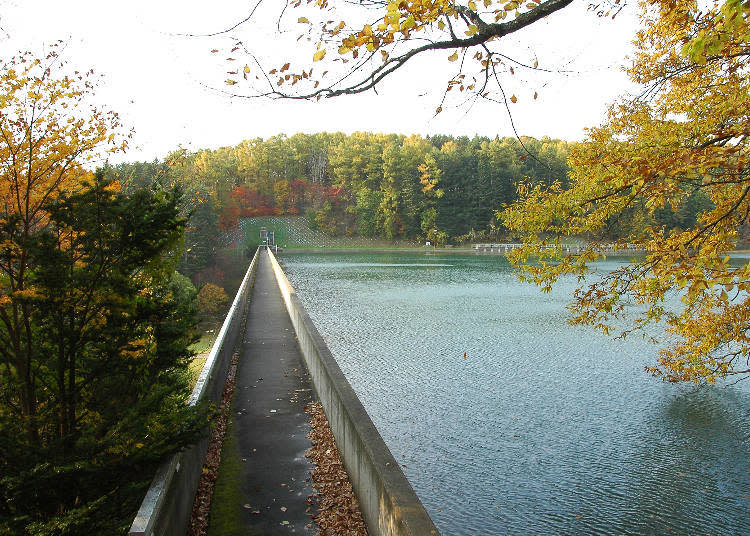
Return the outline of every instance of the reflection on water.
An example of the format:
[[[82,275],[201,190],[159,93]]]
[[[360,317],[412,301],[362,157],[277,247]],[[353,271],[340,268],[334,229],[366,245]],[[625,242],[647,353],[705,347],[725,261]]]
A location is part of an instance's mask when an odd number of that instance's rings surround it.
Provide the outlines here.
[[[574,284],[571,280],[547,295],[516,281],[503,256],[422,255],[406,254],[293,254],[282,258],[290,280],[375,423],[439,528],[445,535],[562,534],[735,534],[750,533],[750,394],[746,385],[708,388],[662,384],[644,373],[643,366],[653,362],[656,348],[637,337],[615,342],[587,329],[568,325],[564,308]],[[615,263],[601,263],[600,270],[613,269]]]

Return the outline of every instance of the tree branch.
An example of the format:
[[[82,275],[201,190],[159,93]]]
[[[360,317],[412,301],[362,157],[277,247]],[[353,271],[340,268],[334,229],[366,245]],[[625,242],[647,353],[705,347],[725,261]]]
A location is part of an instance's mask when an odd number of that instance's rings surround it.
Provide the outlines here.
[[[430,42],[407,51],[397,56],[390,57],[386,62],[370,71],[359,81],[343,87],[336,87],[340,80],[310,92],[297,94],[290,94],[274,88],[251,95],[225,92],[233,96],[246,98],[265,97],[305,100],[327,98],[362,93],[374,88],[385,78],[399,69],[415,56],[430,51],[457,49],[464,49],[482,45],[493,39],[500,38],[518,31],[568,6],[574,0],[546,0],[530,11],[521,14],[511,21],[495,23],[486,23],[476,13],[461,6],[457,6],[457,11],[471,21],[479,30],[477,34],[464,38],[457,37],[449,23],[451,38],[445,40]],[[360,71],[367,59],[349,72]]]

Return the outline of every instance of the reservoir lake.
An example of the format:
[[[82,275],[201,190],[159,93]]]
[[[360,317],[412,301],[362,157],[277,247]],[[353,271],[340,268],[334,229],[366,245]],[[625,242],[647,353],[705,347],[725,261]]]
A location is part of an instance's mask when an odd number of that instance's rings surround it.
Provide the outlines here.
[[[568,325],[566,308],[576,280],[563,280],[547,295],[531,284],[519,282],[503,256],[437,253],[284,253],[279,257],[290,281],[397,461],[443,535],[558,534],[750,534],[750,381],[737,383],[734,379],[717,386],[669,385],[653,378],[642,369],[656,360],[657,347],[637,336],[615,341],[589,328]],[[618,261],[598,262],[597,270],[613,270]]]

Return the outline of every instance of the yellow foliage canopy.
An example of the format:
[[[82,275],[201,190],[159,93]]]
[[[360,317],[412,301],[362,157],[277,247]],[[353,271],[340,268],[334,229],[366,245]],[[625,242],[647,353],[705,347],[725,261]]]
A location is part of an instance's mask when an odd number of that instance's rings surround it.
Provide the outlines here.
[[[712,382],[728,374],[750,374],[750,265],[732,265],[727,255],[747,233],[750,214],[750,99],[748,75],[750,12],[749,4],[732,0],[703,13],[694,2],[651,0],[642,4],[645,27],[636,37],[637,53],[628,72],[644,89],[639,97],[612,107],[605,125],[589,130],[587,140],[570,151],[571,188],[521,185],[521,200],[500,214],[506,225],[523,236],[526,246],[512,256],[524,276],[547,289],[564,274],[586,275],[591,261],[601,256],[605,241],[616,248],[641,247],[647,256],[577,290],[570,308],[575,323],[591,325],[609,333],[615,319],[624,317],[628,302],[639,306],[633,330],[663,320],[673,337],[650,372],[670,381]],[[699,216],[696,226],[666,233],[653,218],[657,210],[677,209],[698,193],[708,199],[710,207]],[[562,236],[588,237],[590,244],[581,254],[565,254],[559,244]],[[616,239],[611,239],[610,225],[627,221],[632,224]],[[682,300],[675,309],[675,294]]]
[[[211,317],[217,317],[223,313],[225,307],[230,300],[224,289],[211,283],[207,283],[201,287],[198,296],[198,307],[202,314]]]
[[[52,75],[63,68],[57,55],[54,51],[40,60],[27,53],[5,62],[0,73],[0,214],[2,220],[12,215],[21,218],[29,230],[44,220],[44,208],[62,191],[74,188],[88,172],[84,167],[101,155],[104,150],[118,150],[113,132],[119,125],[116,114],[102,112],[86,104],[93,87],[91,80],[93,73],[75,73],[69,76],[56,77]]]

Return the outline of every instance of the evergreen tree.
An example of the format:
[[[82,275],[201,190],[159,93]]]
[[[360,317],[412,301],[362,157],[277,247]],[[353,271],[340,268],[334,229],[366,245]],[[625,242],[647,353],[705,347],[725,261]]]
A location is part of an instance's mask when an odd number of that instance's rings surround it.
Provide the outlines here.
[[[4,365],[0,380],[0,458],[4,467],[0,481],[0,533],[45,535],[118,534],[129,525],[156,467],[166,457],[199,437],[207,412],[185,406],[189,383],[186,371],[195,320],[194,292],[173,275],[172,250],[179,244],[185,223],[178,211],[179,196],[175,191],[158,193],[143,189],[128,195],[122,193],[100,173],[78,193],[63,195],[49,207],[49,222],[30,236],[27,291],[11,299],[32,311],[27,329],[29,375],[19,377],[12,363],[18,362],[11,345],[0,345]],[[18,237],[18,218],[9,218],[0,230],[0,242],[8,244]],[[4,324],[0,324],[0,341],[10,336]],[[22,399],[34,402],[30,412],[18,402]]]

